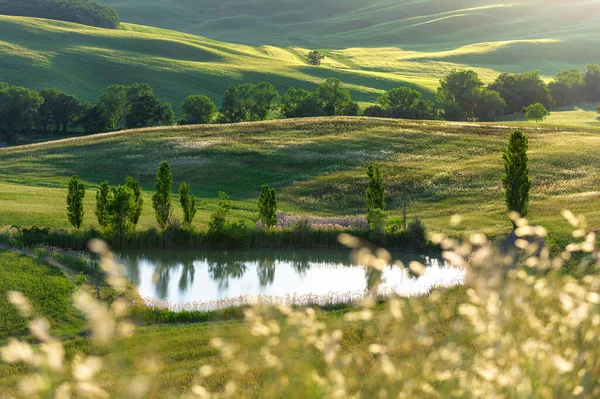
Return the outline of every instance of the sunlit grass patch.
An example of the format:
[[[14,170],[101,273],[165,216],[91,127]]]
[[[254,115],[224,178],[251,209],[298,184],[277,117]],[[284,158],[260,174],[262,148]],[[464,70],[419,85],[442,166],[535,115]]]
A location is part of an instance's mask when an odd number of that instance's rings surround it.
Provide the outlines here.
[[[196,224],[198,228],[206,225],[218,191],[227,191],[235,202],[233,217],[243,217],[252,227],[257,219],[256,199],[263,183],[278,188],[280,210],[289,214],[331,216],[364,215],[365,164],[371,161],[381,162],[388,194],[388,209],[392,218],[402,216],[402,184],[408,183],[408,217],[421,217],[428,228],[449,232],[448,219],[455,213],[464,214],[466,223],[460,229],[497,234],[508,233],[511,223],[506,223],[501,180],[503,172],[501,154],[509,133],[521,123],[482,124],[404,121],[361,118],[315,118],[302,120],[280,120],[246,124],[179,127],[120,132],[0,150],[0,224],[66,227],[65,186],[72,173],[78,173],[90,188],[86,200],[85,227],[93,226],[94,188],[107,178],[112,185],[122,183],[128,174],[140,180],[148,196],[139,228],[154,226],[154,215],[149,204],[157,166],[163,159],[172,163],[175,187],[184,180],[191,185],[195,196],[201,197]],[[534,220],[542,219],[559,232],[568,233],[566,224],[549,222],[569,203],[565,196],[598,191],[600,135],[595,129],[571,129],[544,123],[524,126],[530,141],[530,168],[533,181],[531,210]],[[594,201],[576,201],[573,205],[575,211],[588,213],[592,224],[600,225]],[[179,205],[175,197],[175,217],[181,220]],[[546,209],[557,209],[553,216],[547,216]]]

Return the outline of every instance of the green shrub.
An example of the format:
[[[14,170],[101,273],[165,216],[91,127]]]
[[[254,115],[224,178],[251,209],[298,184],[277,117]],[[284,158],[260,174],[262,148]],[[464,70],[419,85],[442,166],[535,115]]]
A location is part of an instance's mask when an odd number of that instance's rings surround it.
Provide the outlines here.
[[[80,271],[76,277],[75,284],[78,286],[85,285],[87,281],[87,277],[83,271]]]
[[[276,191],[267,185],[263,185],[261,189],[261,193],[259,197],[258,202],[259,219],[263,226],[267,228],[274,227],[277,223],[278,219],[277,214],[277,204]]]
[[[220,233],[225,231],[227,223],[227,217],[229,214],[232,206],[231,201],[226,193],[219,191],[218,196],[218,203],[217,208],[210,216],[208,225],[208,229],[209,233]]]
[[[32,0],[20,1],[2,0],[0,3],[0,14],[43,18],[66,21],[104,28],[116,29],[120,25],[120,20],[117,11],[113,8],[99,3],[94,0]]]

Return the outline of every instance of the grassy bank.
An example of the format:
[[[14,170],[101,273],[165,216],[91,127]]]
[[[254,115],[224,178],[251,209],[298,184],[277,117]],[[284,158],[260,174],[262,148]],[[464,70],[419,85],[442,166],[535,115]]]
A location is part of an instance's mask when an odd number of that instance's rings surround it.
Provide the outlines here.
[[[340,234],[349,234],[367,242],[371,242],[394,250],[413,251],[436,250],[433,246],[429,245],[422,233],[408,231],[389,231],[376,235],[367,230],[358,230],[349,228],[311,229],[300,229],[290,228],[270,230],[249,229],[243,233],[199,231],[177,228],[138,230],[119,236],[109,231],[90,229],[86,230],[35,228],[8,228],[0,229],[0,243],[26,248],[30,247],[47,246],[85,252],[91,239],[100,239],[106,242],[114,249],[204,249],[263,248],[305,248],[324,249],[345,248],[337,241]],[[75,264],[74,269],[88,273],[83,267]]]
[[[144,231],[155,226],[154,214],[150,204],[156,170],[162,160],[170,162],[176,188],[183,180],[191,185],[193,194],[200,198],[195,224],[197,230],[205,229],[210,215],[216,208],[216,197],[219,190],[227,192],[233,200],[232,217],[244,219],[251,228],[257,221],[257,200],[262,183],[277,188],[280,210],[288,214],[311,214],[327,216],[364,214],[364,191],[366,187],[366,164],[372,161],[380,162],[387,191],[386,200],[391,220],[402,215],[402,186],[406,182],[408,189],[408,217],[420,217],[429,230],[457,235],[480,231],[494,236],[510,233],[511,225],[506,216],[501,181],[503,170],[501,155],[509,135],[518,124],[467,124],[350,118],[317,118],[232,125],[196,126],[122,132],[0,150],[0,224],[57,228],[66,228],[66,186],[70,175],[77,173],[89,187],[85,200],[84,229],[97,227],[94,216],[95,189],[105,178],[113,185],[122,184],[127,174],[140,180],[145,191],[145,206],[137,229]],[[600,226],[600,212],[597,203],[600,198],[600,134],[596,129],[568,128],[541,123],[537,127],[527,126],[532,183],[530,219],[547,227],[551,234],[569,236],[570,227],[559,214],[564,208],[587,216],[591,229]],[[448,222],[453,214],[463,215],[462,224],[452,227]],[[183,219],[178,199],[174,194],[174,218]]]
[[[75,290],[75,284],[58,268],[27,256],[0,250],[0,273],[2,277],[0,283],[0,340],[4,340],[8,337],[25,335],[29,332],[27,322],[21,317],[17,311],[8,301],[8,291],[20,291],[30,299],[34,314],[42,315],[47,318],[55,331],[74,330],[83,328],[83,320],[81,316],[71,305],[71,297]]]

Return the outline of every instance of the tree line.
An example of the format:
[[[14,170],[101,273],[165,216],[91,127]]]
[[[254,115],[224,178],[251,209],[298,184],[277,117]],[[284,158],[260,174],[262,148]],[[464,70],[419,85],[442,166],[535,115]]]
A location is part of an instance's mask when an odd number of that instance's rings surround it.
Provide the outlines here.
[[[529,106],[540,104],[547,110],[555,106],[562,106],[574,104],[583,101],[600,102],[600,66],[596,64],[588,64],[584,73],[574,69],[565,70],[558,73],[551,82],[547,84],[542,80],[538,70],[521,74],[501,74],[493,82],[486,86],[481,80],[476,72],[469,70],[453,70],[441,81],[437,92],[439,100],[443,103],[442,116],[448,120],[475,120],[486,121],[495,120],[498,116],[516,114],[526,112]],[[539,116],[541,108],[537,106],[537,112],[532,111],[531,116]]]
[[[122,239],[138,225],[144,206],[143,192],[139,182],[133,177],[127,176],[123,185],[111,187],[108,181],[102,182],[96,192],[95,215],[99,226],[106,231],[115,235],[118,239]],[[528,155],[528,140],[522,132],[517,130],[512,133],[502,156],[505,171],[502,182],[505,192],[504,199],[508,211],[523,217],[527,216],[532,183],[529,176]],[[365,193],[366,216],[368,223],[369,238],[375,242],[379,241],[389,228],[386,209],[385,188],[379,163],[370,163],[367,169],[368,184]],[[180,222],[173,218],[172,192],[173,186],[173,177],[168,161],[163,161],[158,168],[155,181],[155,191],[152,197],[152,207],[154,211],[157,226],[164,231],[169,227],[180,228]],[[248,234],[248,227],[242,219],[234,220],[229,219],[232,203],[228,195],[219,190],[217,208],[210,215],[207,231],[218,239],[235,239],[242,241]],[[78,176],[74,175],[69,182],[67,192],[67,213],[70,224],[78,229],[82,226],[85,214],[84,205],[86,189],[84,184]],[[263,228],[270,229],[278,225],[277,209],[278,205],[276,190],[265,184],[261,188],[257,206],[258,219]],[[183,216],[183,229],[194,230],[193,221],[197,212],[198,201],[192,194],[190,185],[183,181],[179,187],[178,193]],[[411,242],[416,243],[419,249],[426,241],[425,228],[418,217],[407,226],[405,218],[402,229],[409,234]],[[391,226],[393,232],[396,226]]]
[[[36,132],[47,132],[63,133],[81,131],[90,134],[137,128],[175,125],[174,113],[170,103],[162,102],[147,83],[135,83],[131,86],[113,85],[106,88],[95,105],[83,102],[73,96],[52,88],[47,88],[39,91],[0,82],[0,139],[12,143],[21,134]],[[290,88],[284,96],[280,96],[272,83],[246,84],[228,87],[219,110],[211,99],[204,95],[189,95],[181,106],[182,117],[177,123],[181,125],[195,124],[248,122],[264,120],[279,110],[279,116],[287,118],[315,116],[357,115],[359,107],[352,99],[348,90],[341,87],[340,80],[327,78],[314,93],[303,89]]]
[[[162,103],[149,85],[136,83],[130,86],[116,85],[108,86],[95,105],[82,102],[77,98],[53,88],[46,88],[38,92],[24,87],[13,86],[0,82],[0,139],[10,143],[15,141],[18,135],[39,132],[47,133],[52,132],[65,134],[70,131],[84,131],[88,133],[98,133],[119,130],[125,128],[138,128],[163,125],[172,125],[174,121],[174,113],[169,103]]]
[[[520,74],[501,74],[487,87],[473,70],[453,70],[441,80],[436,99],[424,99],[424,93],[409,87],[394,88],[382,94],[375,105],[364,110],[364,116],[415,119],[437,119],[475,121],[493,121],[499,116],[526,112],[527,119],[542,120],[549,114],[548,109],[584,101],[600,101],[600,65],[588,64],[584,73],[573,69],[559,72],[551,83],[546,84],[537,71]],[[19,134],[35,132],[56,132],[83,131],[91,134],[125,129],[175,125],[174,113],[170,104],[161,102],[147,83],[136,83],[130,86],[112,85],[106,88],[95,105],[82,102],[75,97],[52,88],[37,91],[0,82],[0,140],[14,142]],[[180,125],[261,121],[270,118],[293,118],[342,115],[357,116],[360,108],[338,79],[328,78],[319,85],[315,91],[292,87],[282,96],[271,83],[231,85],[225,92],[220,108],[207,96],[196,94],[188,96],[181,106],[182,118],[176,122]]]
[[[120,19],[117,11],[113,8],[99,3],[93,0],[0,0],[0,14],[18,16],[22,16],[42,18],[65,21],[104,28],[117,29],[120,23]]]
[[[140,183],[133,176],[127,176],[123,185],[111,187],[108,181],[102,182],[96,192],[95,217],[100,228],[112,233],[120,239],[138,225],[144,206],[143,192]],[[172,190],[173,186],[173,176],[168,162],[163,161],[158,168],[155,181],[155,192],[152,197],[152,207],[154,211],[157,226],[163,230],[170,226],[179,227],[179,221],[173,218]],[[244,220],[232,220],[228,218],[232,205],[229,196],[223,192],[218,192],[218,207],[210,216],[208,227],[208,232],[216,235],[241,236],[246,233],[247,228]],[[82,226],[85,214],[84,203],[86,188],[79,176],[74,175],[69,182],[67,192],[67,213],[70,224],[78,229]],[[258,217],[263,227],[271,228],[277,225],[277,199],[276,190],[267,185],[263,185],[258,200]],[[197,212],[198,201],[192,194],[190,185],[183,181],[179,187],[178,193],[183,215],[182,228],[187,229],[193,229],[193,221]]]

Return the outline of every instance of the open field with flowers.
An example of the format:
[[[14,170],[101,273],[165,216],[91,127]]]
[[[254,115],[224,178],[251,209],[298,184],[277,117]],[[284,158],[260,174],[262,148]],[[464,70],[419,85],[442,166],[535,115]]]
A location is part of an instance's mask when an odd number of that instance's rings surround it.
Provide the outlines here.
[[[88,187],[85,203],[84,228],[96,226],[94,214],[95,189],[106,178],[111,185],[122,184],[127,174],[141,181],[144,191],[145,204],[138,230],[155,226],[151,200],[156,169],[162,160],[169,161],[174,177],[174,190],[184,180],[191,185],[193,194],[199,198],[199,209],[195,222],[196,228],[204,228],[216,204],[217,191],[226,191],[233,200],[232,216],[244,219],[250,227],[257,222],[257,199],[262,183],[277,188],[280,210],[289,218],[299,214],[333,218],[319,221],[327,225],[345,223],[344,218],[359,218],[365,213],[366,164],[374,160],[381,163],[390,219],[400,218],[402,211],[402,187],[406,184],[408,196],[408,216],[421,218],[429,230],[458,234],[479,231],[493,235],[507,234],[512,226],[507,222],[501,182],[503,168],[501,155],[510,132],[521,124],[469,124],[352,118],[316,118],[233,125],[196,126],[119,132],[0,150],[0,224],[61,228],[68,227],[65,202],[67,181],[72,174],[78,174]],[[566,208],[587,216],[590,227],[600,227],[600,131],[593,128],[567,128],[542,123],[526,125],[532,181],[530,217],[533,222],[545,225],[552,234],[568,235],[569,227],[558,215]],[[451,227],[448,220],[454,214],[462,214],[462,223]],[[174,218],[182,219],[181,208],[176,197]]]

